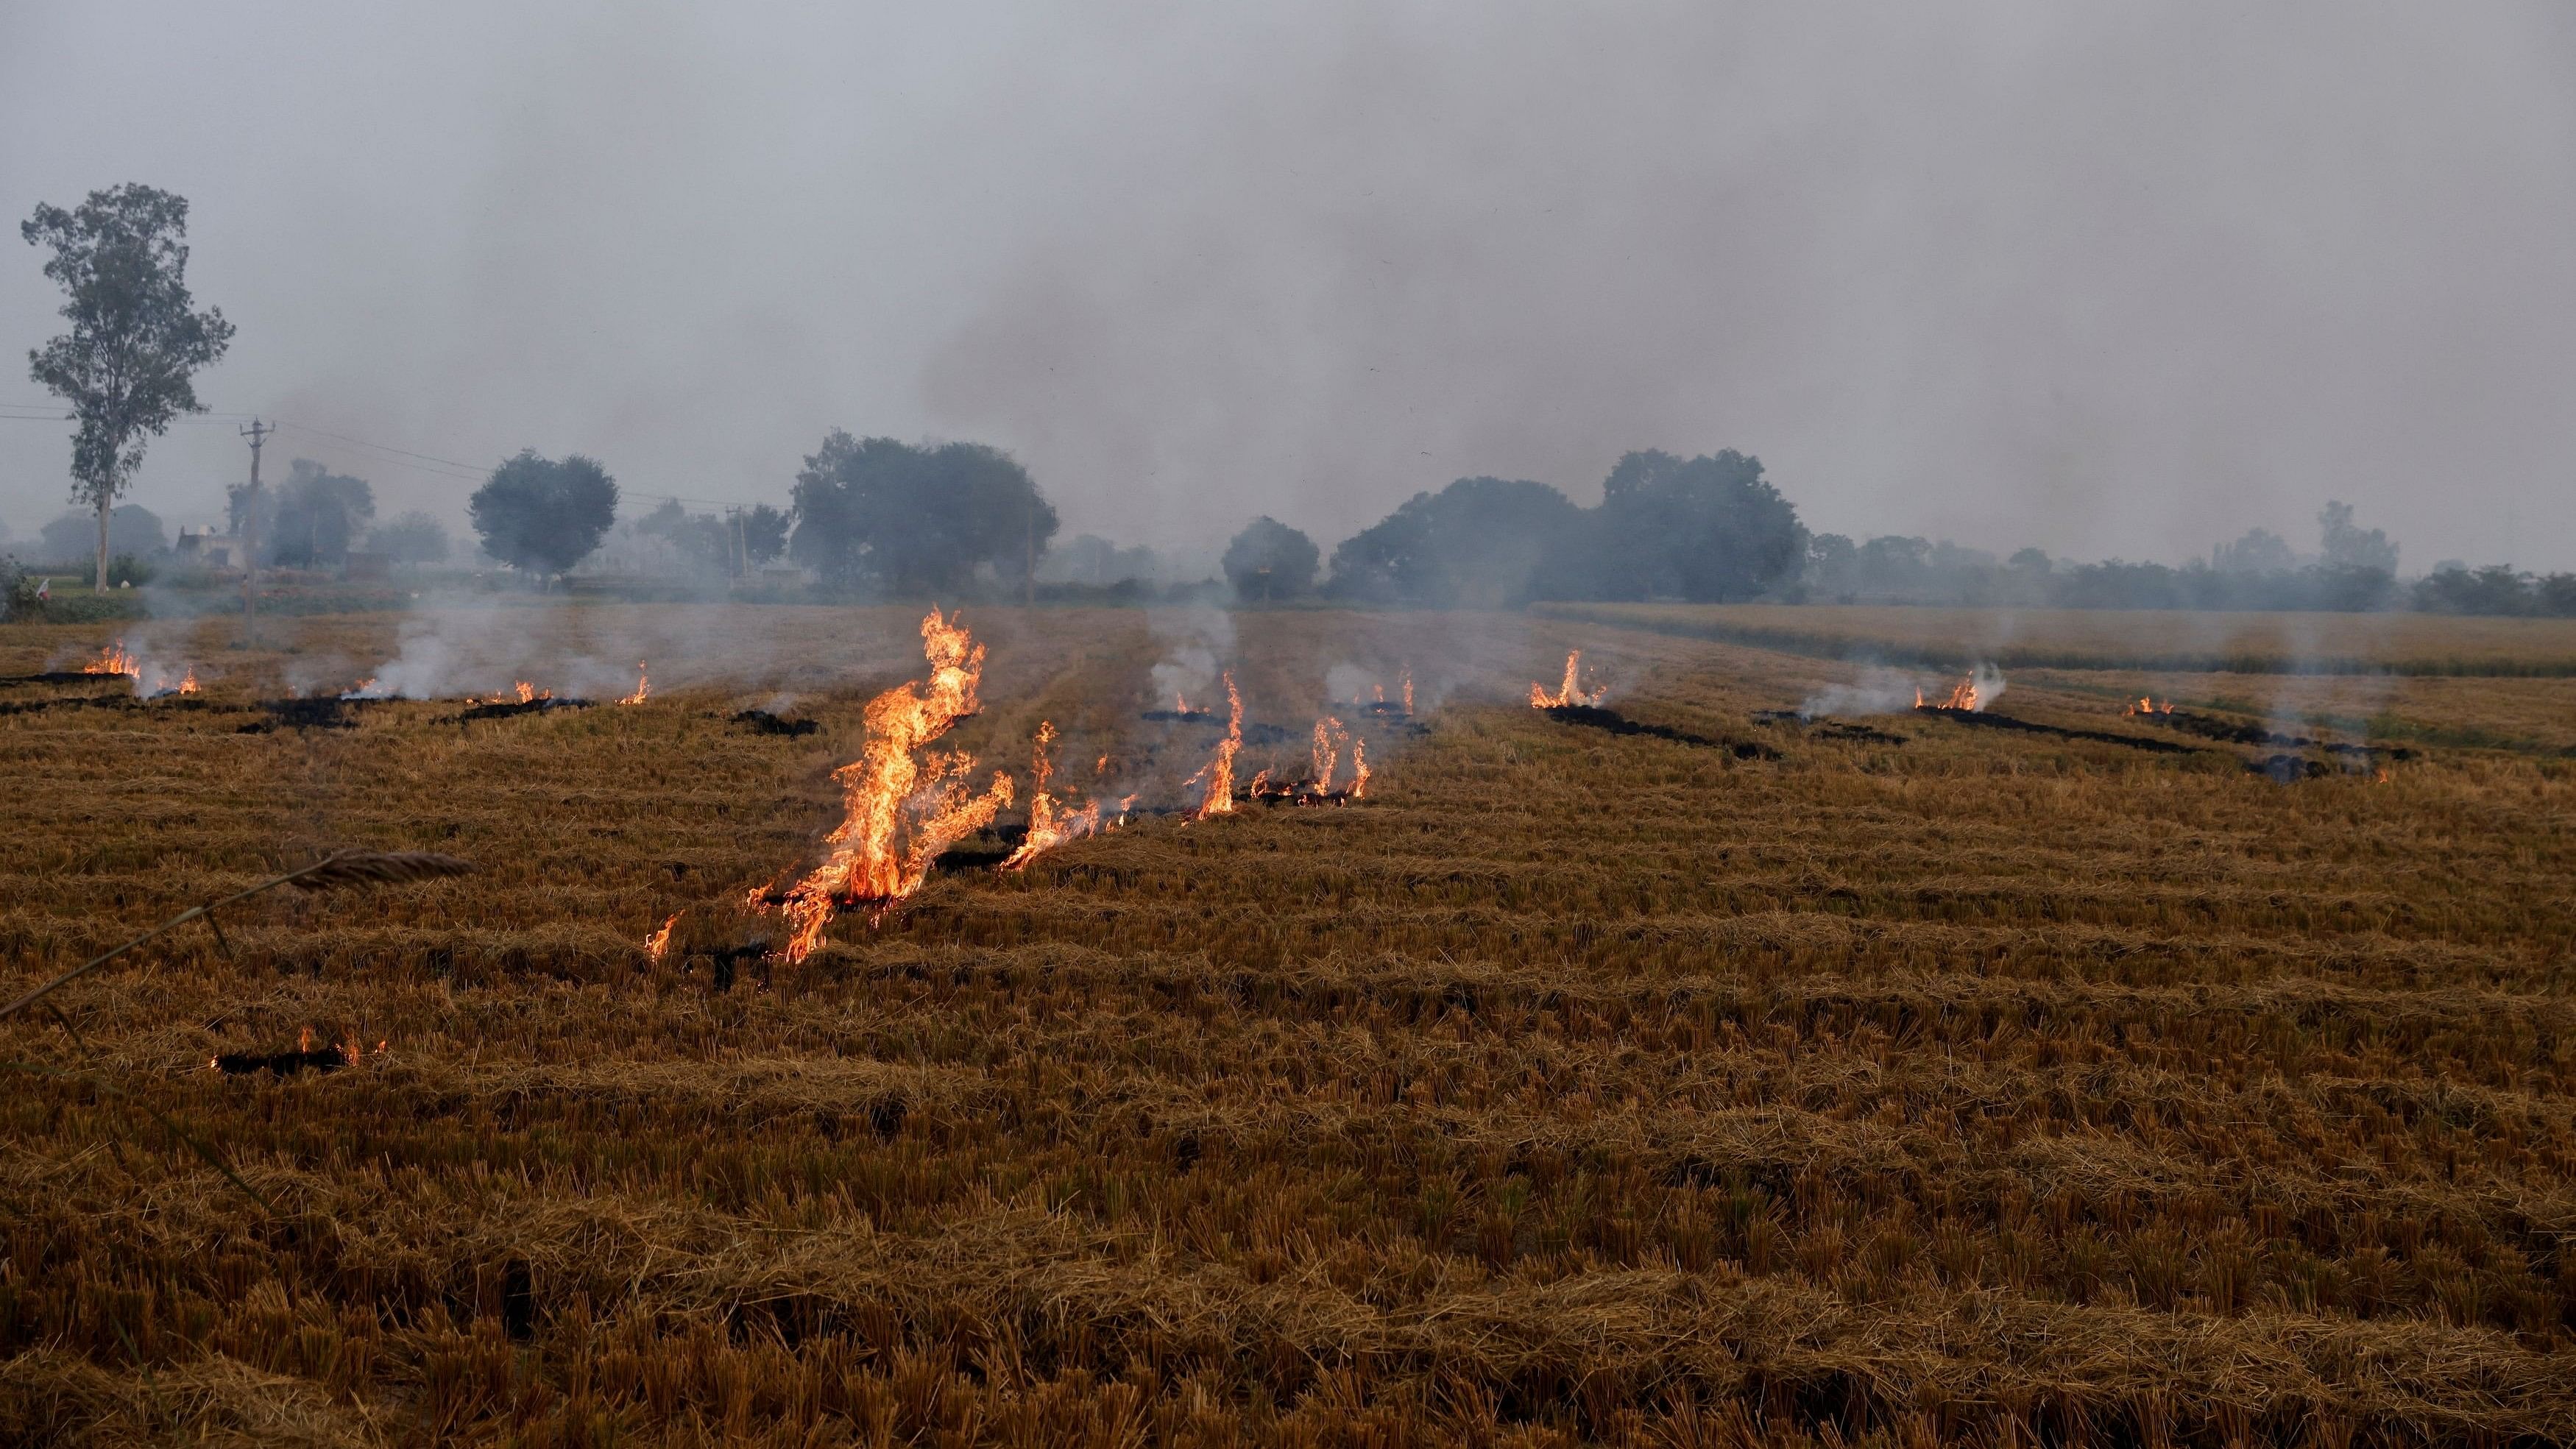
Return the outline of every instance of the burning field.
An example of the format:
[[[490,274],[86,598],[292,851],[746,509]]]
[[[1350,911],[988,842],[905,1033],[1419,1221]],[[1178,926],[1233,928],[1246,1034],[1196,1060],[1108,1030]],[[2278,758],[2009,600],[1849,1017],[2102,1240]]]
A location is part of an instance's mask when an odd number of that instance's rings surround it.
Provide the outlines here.
[[[708,609],[688,642],[609,654],[598,683],[500,660],[479,693],[350,689],[402,646],[386,624],[304,619],[293,657],[194,642],[200,690],[157,698],[59,664],[107,642],[62,628],[0,639],[0,752],[14,805],[0,903],[13,995],[177,912],[337,845],[447,852],[480,871],[363,898],[263,899],[163,940],[0,1026],[22,1071],[7,1105],[0,1442],[706,1443],[2544,1443],[2576,1439],[2576,1025],[2565,968],[2576,933],[2576,679],[2301,681],[2036,668],[1867,689],[1819,659],[1572,620],[1249,612],[1175,702],[1172,641],[1138,612]],[[300,660],[351,659],[327,689],[293,687]],[[612,611],[569,609],[529,630],[593,628]],[[1832,688],[1871,710],[1800,710]]]

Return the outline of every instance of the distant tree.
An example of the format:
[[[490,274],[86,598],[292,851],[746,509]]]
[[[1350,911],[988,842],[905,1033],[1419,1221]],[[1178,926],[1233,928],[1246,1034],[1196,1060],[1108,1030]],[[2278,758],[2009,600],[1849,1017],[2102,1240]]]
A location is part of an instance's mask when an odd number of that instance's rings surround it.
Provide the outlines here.
[[[2397,567],[2399,549],[2380,529],[2363,530],[2353,523],[2354,509],[2352,505],[2330,500],[2318,516],[2324,564],[2330,568],[2372,570],[2393,575]]]
[[[813,567],[835,588],[888,596],[916,597],[961,591],[985,565],[1006,580],[1021,580],[1033,555],[1044,549],[1058,528],[1058,517],[1023,466],[998,449],[972,442],[917,446],[882,437],[861,440],[835,429],[807,460],[794,485],[789,556]]]
[[[385,555],[394,562],[404,564],[436,563],[446,561],[452,548],[449,536],[443,525],[429,514],[415,510],[407,512],[374,529],[367,537],[367,549]]]
[[[1149,583],[1161,577],[1162,561],[1152,548],[1140,545],[1124,547],[1098,535],[1084,534],[1050,548],[1040,559],[1041,581],[1100,586],[1132,582]]]
[[[163,551],[168,546],[163,522],[155,513],[139,505],[125,504],[112,508],[108,525],[111,554],[144,557]],[[66,562],[78,558],[94,544],[95,519],[88,513],[76,511],[60,515],[41,530],[42,557],[49,562]]]
[[[1685,459],[1656,449],[1624,454],[1605,480],[1603,502],[1589,518],[1587,554],[1568,583],[1578,596],[1597,598],[1678,598],[1696,601],[1746,600],[1797,578],[1805,563],[1809,540],[1792,507],[1763,476],[1760,460],[1731,450]]]
[[[2555,617],[2576,617],[2576,573],[2556,572],[2537,579],[2534,586],[2535,606],[2538,612]]]
[[[28,244],[50,246],[54,254],[42,269],[67,295],[61,312],[73,329],[29,353],[32,379],[69,403],[77,424],[72,457],[73,496],[96,514],[96,586],[108,587],[112,506],[139,466],[149,439],[162,433],[177,414],[204,411],[193,390],[192,374],[223,356],[234,330],[216,308],[197,312],[185,281],[187,200],[150,187],[128,184],[92,193],[75,211],[41,204],[20,229]]]
[[[1444,607],[1512,607],[1549,592],[1564,566],[1567,543],[1582,525],[1584,514],[1557,489],[1534,481],[1480,477],[1459,479],[1437,493],[1418,493],[1385,519],[1340,544],[1332,553],[1330,592],[1362,601]]]
[[[556,462],[526,450],[501,464],[469,501],[469,516],[486,552],[502,562],[544,578],[560,576],[595,550],[614,520],[619,493],[615,482],[596,461],[576,453]]]
[[[2212,552],[2211,566],[2220,572],[2236,574],[2288,573],[2297,567],[2297,559],[2289,544],[2278,535],[2256,526],[2233,542],[2217,546]]]
[[[291,567],[331,567],[343,563],[350,548],[376,511],[371,486],[363,479],[333,473],[310,459],[293,460],[288,477],[272,492],[263,488],[257,534],[269,562]],[[246,505],[247,485],[232,488],[231,508],[236,534]]]
[[[2414,607],[2429,612],[2483,615],[2516,615],[2540,612],[2545,599],[2536,581],[2506,565],[2492,565],[2474,570],[2448,560],[2414,586]]]
[[[2046,552],[2034,546],[2019,549],[2006,560],[2006,566],[2018,573],[2043,576],[2049,574],[2055,565]]]
[[[1828,533],[1811,535],[1809,541],[1803,577],[1810,590],[1843,602],[1849,602],[1858,589],[1858,548],[1852,539],[1844,535]]]
[[[1221,569],[1240,599],[1267,601],[1300,597],[1312,591],[1320,560],[1319,549],[1306,534],[1264,515],[1236,535],[1223,555]]]
[[[777,560],[786,550],[790,523],[786,513],[768,504],[758,504],[745,512],[740,523],[743,548],[749,562],[754,566]]]

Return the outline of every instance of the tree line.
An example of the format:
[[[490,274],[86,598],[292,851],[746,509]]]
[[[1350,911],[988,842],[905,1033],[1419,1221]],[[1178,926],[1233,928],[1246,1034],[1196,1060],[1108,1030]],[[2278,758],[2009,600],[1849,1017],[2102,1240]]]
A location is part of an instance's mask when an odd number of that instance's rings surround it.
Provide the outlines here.
[[[2261,528],[2180,567],[2118,560],[2065,565],[2030,547],[2005,558],[1919,537],[1811,534],[1753,456],[1729,450],[1687,458],[1653,450],[1626,453],[1605,477],[1600,504],[1585,508],[1544,482],[1474,476],[1414,496],[1325,555],[1306,534],[1264,515],[1231,539],[1220,567],[1239,601],[1283,603],[1314,597],[1370,606],[1509,608],[1536,599],[2014,604],[2161,609],[2382,609],[2576,615],[2576,576],[2444,563],[2409,586],[2397,577],[2398,547],[2335,501],[2319,515],[2319,552],[2306,556]],[[99,589],[143,574],[137,552],[159,548],[160,520],[118,499],[148,443],[182,413],[202,412],[191,377],[226,353],[235,331],[216,308],[198,309],[185,282],[187,200],[143,185],[95,191],[74,210],[41,204],[20,229],[26,242],[51,250],[43,271],[63,289],[70,330],[29,353],[30,375],[71,406],[73,495],[86,512],[46,528],[44,543],[60,557],[85,534]],[[736,572],[785,555],[842,596],[916,596],[1005,587],[1033,593],[1060,519],[1025,468],[1002,450],[969,441],[918,445],[833,431],[795,476],[787,509],[762,505],[721,518],[667,503],[636,525],[704,572]],[[504,460],[470,499],[469,513],[485,554],[539,579],[556,579],[596,552],[615,520],[619,486],[595,458],[548,459],[528,450]],[[231,488],[229,521],[261,541],[261,563],[322,568],[346,560],[358,540],[399,561],[437,561],[449,552],[443,527],[423,513],[374,524],[374,492],[366,482],[299,458],[275,489]],[[1116,546],[1085,536],[1070,574],[1099,584],[1125,561]]]

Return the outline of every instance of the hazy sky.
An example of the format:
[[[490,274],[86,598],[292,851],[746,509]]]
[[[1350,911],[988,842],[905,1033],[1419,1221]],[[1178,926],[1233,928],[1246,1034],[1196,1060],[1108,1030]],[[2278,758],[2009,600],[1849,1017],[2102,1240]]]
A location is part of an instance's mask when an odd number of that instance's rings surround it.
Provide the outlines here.
[[[1468,473],[1541,478],[1588,502],[1621,450],[1753,451],[1815,528],[2173,559],[2262,523],[2311,548],[2319,502],[2340,496],[2401,541],[2409,569],[2447,557],[2576,568],[2576,6],[2534,3],[2106,4],[1336,3],[713,6],[0,3],[0,213],[133,179],[191,198],[194,290],[239,326],[231,356],[199,383],[209,405],[485,468],[521,446],[598,455],[633,493],[776,502],[826,430],[985,439],[1016,451],[1077,529],[1163,545],[1219,538],[1265,511],[1334,542],[1415,492]],[[154,447],[133,497],[175,521],[211,518],[247,451],[225,422],[180,426]],[[0,404],[43,402],[21,359],[59,326],[38,250],[0,238]],[[293,430],[270,457],[314,456],[374,481],[385,513],[417,505],[460,519],[469,477]],[[64,506],[65,428],[0,420],[0,516],[24,534]]]

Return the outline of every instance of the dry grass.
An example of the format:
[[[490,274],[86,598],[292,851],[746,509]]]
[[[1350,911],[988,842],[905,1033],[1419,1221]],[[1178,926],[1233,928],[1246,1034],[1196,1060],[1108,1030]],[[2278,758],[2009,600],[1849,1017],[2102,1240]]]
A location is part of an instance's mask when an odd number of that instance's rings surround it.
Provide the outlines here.
[[[112,1102],[36,1080],[0,1104],[0,1438],[26,1442],[1011,1443],[2544,1443],[2576,1438],[2576,1121],[2568,943],[2576,938],[2576,765],[2545,750],[2576,682],[2396,680],[2365,717],[2495,734],[2369,774],[2269,785],[2226,746],[2176,757],[1899,716],[1892,746],[1756,722],[1839,672],[1807,658],[1558,620],[1282,613],[1237,618],[1249,713],[1301,727],[1332,663],[1413,671],[1447,696],[1428,738],[1372,745],[1374,798],[1356,807],[1143,822],[1010,874],[947,872],[880,929],[845,920],[811,961],[718,983],[705,953],[765,927],[718,909],[807,850],[835,813],[829,769],[856,753],[856,703],[918,663],[909,613],[738,609],[698,614],[684,652],[655,655],[653,702],[458,726],[434,703],[373,706],[355,730],[240,735],[228,706],[312,659],[385,649],[387,624],[304,620],[296,657],[207,649],[215,708],[35,710],[0,718],[12,827],[0,851],[1,987],[41,980],[180,908],[332,845],[439,850],[479,861],[481,874],[349,899],[271,899],[226,922],[238,962],[193,935],[57,996],[130,1089],[218,1140],[284,1215],[271,1219],[186,1152],[116,1139]],[[1039,717],[1139,772],[1196,766],[1136,719],[1157,646],[1137,614],[992,613],[986,709],[955,740],[1016,765]],[[1775,761],[1556,724],[1510,701],[1578,644],[1633,718],[1779,751]],[[793,642],[815,737],[760,737],[724,718],[777,688],[715,681],[771,642]],[[214,1051],[288,1046],[302,1026],[392,1046],[355,1070],[277,1080],[204,1071]],[[2135,676],[2016,676],[2006,711],[2112,733]],[[529,615],[544,649],[651,627],[614,610]],[[2209,678],[2198,702],[2280,713],[2282,680]],[[58,1028],[10,1021],[0,1056],[70,1061]],[[70,632],[0,642],[0,671],[33,670]],[[652,965],[641,938],[684,906],[683,949]]]
[[[1894,663],[1951,665],[1985,660],[2009,669],[2038,668],[2480,676],[2576,677],[2576,619],[2448,618],[2410,613],[2247,613],[2042,609],[1652,604],[1550,604],[1539,607],[1548,616],[1843,658],[1878,658]]]

